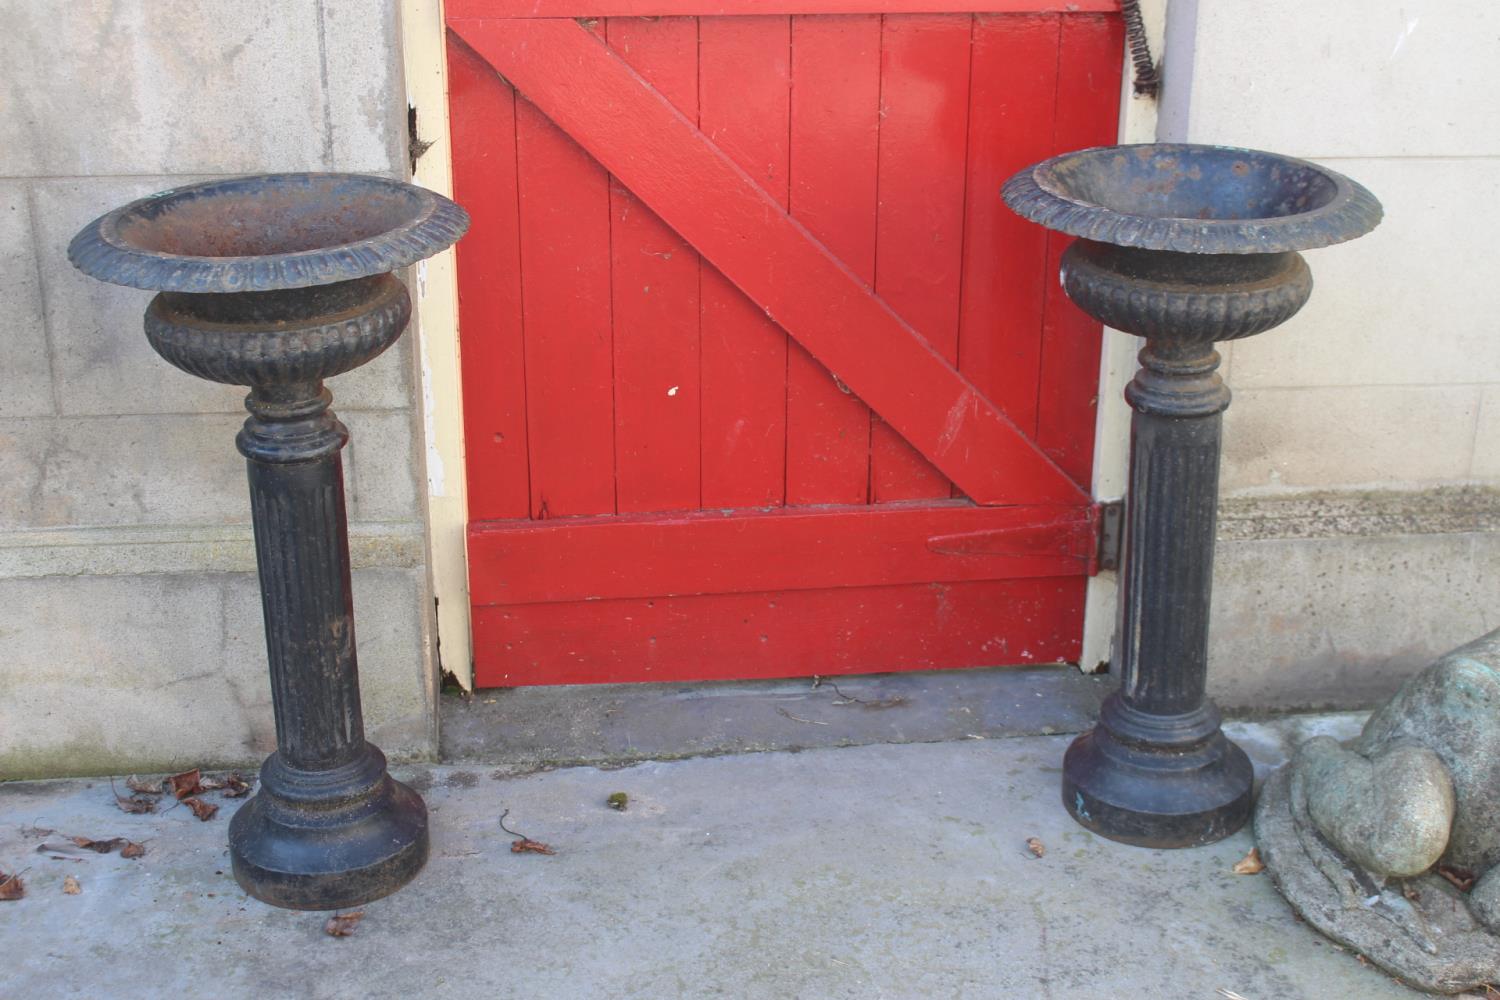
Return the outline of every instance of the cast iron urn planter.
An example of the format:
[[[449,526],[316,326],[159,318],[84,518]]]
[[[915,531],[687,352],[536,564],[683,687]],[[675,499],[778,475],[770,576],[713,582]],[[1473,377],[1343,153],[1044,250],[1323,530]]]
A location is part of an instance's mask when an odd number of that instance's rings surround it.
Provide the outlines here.
[[[341,451],[349,434],[332,412],[323,380],[365,364],[398,340],[412,310],[406,288],[391,272],[448,248],[467,230],[467,214],[451,201],[410,185],[376,177],[333,174],[286,174],[222,180],[168,191],[119,208],[84,227],[68,248],[74,266],[100,280],[159,292],[146,309],[145,332],[153,348],[172,365],[201,378],[249,387],[246,421],[236,441],[247,462],[278,748],[263,764],[259,792],[234,815],[228,832],[234,876],[248,893],[275,906],[332,910],[390,894],[417,874],[428,855],[427,812],[419,794],[388,776],[384,755],[364,738],[357,670]]]
[[[1024,170],[1004,184],[1003,198],[1016,213],[1041,225],[1079,238],[1063,253],[1062,286],[1076,305],[1111,328],[1144,337],[1140,369],[1124,393],[1133,410],[1117,655],[1121,688],[1107,699],[1097,727],[1074,742],[1064,758],[1063,802],[1079,823],[1111,839],[1152,847],[1186,847],[1214,842],[1240,829],[1251,813],[1252,767],[1244,752],[1221,733],[1219,712],[1205,694],[1209,605],[1217,506],[1222,414],[1230,400],[1213,343],[1263,333],[1293,317],[1313,289],[1309,267],[1298,252],[1351,240],[1371,231],[1382,217],[1379,203],[1365,188],[1335,172],[1304,161],[1251,150],[1205,146],[1157,144],[1095,148],[1064,154]]]

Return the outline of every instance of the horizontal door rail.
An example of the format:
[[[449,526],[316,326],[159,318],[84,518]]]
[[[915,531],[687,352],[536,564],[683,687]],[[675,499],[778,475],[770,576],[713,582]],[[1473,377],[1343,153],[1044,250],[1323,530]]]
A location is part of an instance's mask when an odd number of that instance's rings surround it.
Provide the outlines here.
[[[1114,13],[1120,10],[1119,0],[446,0],[447,21],[492,18],[577,18],[647,16],[704,16],[892,13],[990,13],[999,14]]]
[[[1096,513],[1090,506],[1073,509],[1041,506],[981,507],[962,501],[929,501],[871,506],[745,510],[483,522],[470,528],[471,597],[475,606],[879,586],[916,583],[1074,576],[1090,571],[1097,544]]]

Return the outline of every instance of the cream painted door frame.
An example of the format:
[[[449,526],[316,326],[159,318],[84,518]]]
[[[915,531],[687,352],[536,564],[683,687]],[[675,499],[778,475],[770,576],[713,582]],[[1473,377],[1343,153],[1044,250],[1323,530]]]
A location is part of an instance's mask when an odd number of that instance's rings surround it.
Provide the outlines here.
[[[415,356],[418,369],[426,491],[428,562],[436,605],[436,663],[468,690],[473,688],[465,541],[467,514],[454,253],[449,251],[417,264],[413,273]],[[441,0],[400,0],[403,63],[408,105],[414,111],[417,136],[429,145],[416,162],[412,182],[449,197],[452,191],[443,11]]]

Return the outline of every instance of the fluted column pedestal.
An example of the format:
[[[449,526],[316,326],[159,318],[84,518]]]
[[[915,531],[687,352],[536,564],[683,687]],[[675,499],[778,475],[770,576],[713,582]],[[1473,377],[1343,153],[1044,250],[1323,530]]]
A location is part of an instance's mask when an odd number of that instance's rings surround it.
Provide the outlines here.
[[[1216,372],[1220,357],[1210,344],[1178,346],[1151,341],[1140,355],[1142,368],[1125,392],[1134,410],[1117,651],[1121,688],[1106,700],[1098,727],[1071,745],[1064,759],[1063,801],[1079,822],[1114,839],[1149,846],[1181,846],[1215,841],[1237,830],[1249,818],[1253,772],[1246,754],[1222,734],[1218,710],[1205,696],[1208,628],[1217,504],[1222,414],[1231,396]]]
[[[247,462],[278,748],[262,765],[259,793],[232,817],[229,852],[236,880],[256,897],[286,907],[323,909],[358,904],[406,883],[424,866],[429,850],[427,810],[419,794],[388,776],[384,754],[365,739],[359,686],[341,453],[349,434],[328,407],[332,397],[319,380],[255,388],[245,400],[251,415],[236,441]]]
[[[341,454],[350,434],[332,412],[322,376],[363,364],[393,344],[408,323],[411,306],[406,288],[392,275],[375,275],[314,288],[230,294],[160,293],[146,311],[147,340],[168,362],[195,374],[249,386],[246,420],[235,442],[246,459],[278,749],[262,765],[260,789],[230,820],[229,843],[233,874],[246,891],[267,902],[291,908],[326,909],[358,904],[394,890],[420,871],[428,855],[427,811],[418,794],[389,777],[383,753],[364,739]]]
[[[1299,310],[1311,293],[1311,274],[1299,253],[1195,254],[1139,249],[1079,239],[1063,254],[1063,286],[1075,303],[1110,327],[1145,335],[1140,369],[1124,393],[1133,410],[1116,663],[1122,686],[1106,700],[1098,726],[1072,744],[1064,760],[1063,803],[1079,823],[1111,839],[1150,847],[1185,847],[1214,842],[1238,830],[1250,816],[1253,772],[1246,754],[1222,734],[1219,711],[1206,696],[1207,652],[1223,413],[1231,396],[1218,373],[1217,341],[1251,336],[1280,324]]]

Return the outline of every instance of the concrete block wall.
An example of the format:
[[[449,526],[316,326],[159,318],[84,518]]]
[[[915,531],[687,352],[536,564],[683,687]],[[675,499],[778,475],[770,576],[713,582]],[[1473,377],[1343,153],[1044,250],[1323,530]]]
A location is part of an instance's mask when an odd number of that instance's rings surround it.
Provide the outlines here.
[[[176,0],[0,0],[0,298],[7,329],[0,341],[0,778],[253,762],[274,746],[244,467],[232,441],[243,416],[242,391],[184,375],[154,356],[141,333],[142,312],[151,294],[92,282],[68,266],[64,250],[73,233],[95,216],[130,199],[202,178],[261,171],[346,170],[405,177],[406,137],[397,4],[384,0],[272,0],[247,4]],[[345,453],[359,650],[368,727],[395,756],[429,755],[435,748],[428,588],[418,473],[410,335],[373,364],[330,382],[337,410],[354,437]]]
[[[1258,707],[1373,701],[1433,656],[1500,624],[1500,342],[1493,330],[1500,294],[1491,245],[1500,225],[1500,106],[1490,96],[1500,63],[1500,7],[1487,0],[1425,4],[1388,0],[1170,0],[1162,138],[1264,148],[1325,163],[1370,187],[1384,203],[1387,218],[1373,234],[1348,245],[1308,253],[1316,287],[1309,307],[1279,330],[1222,348],[1224,372],[1235,394],[1227,415],[1223,477],[1226,508],[1216,573],[1212,683],[1221,702]]]

